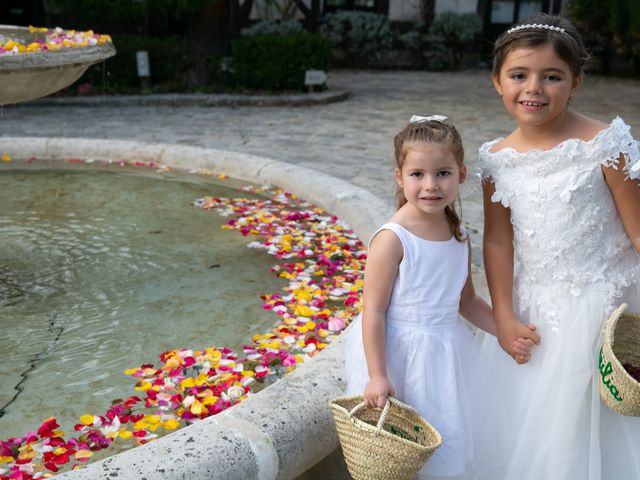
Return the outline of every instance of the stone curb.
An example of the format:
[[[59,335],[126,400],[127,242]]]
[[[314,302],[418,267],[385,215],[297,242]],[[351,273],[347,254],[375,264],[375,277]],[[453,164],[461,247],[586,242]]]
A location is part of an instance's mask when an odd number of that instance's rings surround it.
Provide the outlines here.
[[[294,479],[338,448],[338,440],[327,402],[344,392],[343,339],[342,335],[324,351],[281,380],[229,410],[172,433],[153,442],[88,465],[82,469],[58,475],[61,479],[128,479],[164,480],[168,479],[211,480],[287,480]],[[263,157],[203,148],[109,140],[0,137],[0,153],[11,155],[16,161],[37,158],[58,160],[81,158],[154,162],[178,169],[204,169],[226,173],[237,179],[277,185],[335,214],[349,225],[361,239],[366,239],[391,215],[393,208],[372,194],[356,186],[322,173]]]
[[[212,94],[178,94],[120,95],[87,96],[77,97],[47,97],[22,103],[15,106],[85,106],[89,107],[104,106],[112,107],[117,106],[163,106],[186,107],[206,107],[275,106],[310,106],[327,104],[346,100],[350,95],[350,91],[340,90],[303,94],[277,95],[254,95]]]

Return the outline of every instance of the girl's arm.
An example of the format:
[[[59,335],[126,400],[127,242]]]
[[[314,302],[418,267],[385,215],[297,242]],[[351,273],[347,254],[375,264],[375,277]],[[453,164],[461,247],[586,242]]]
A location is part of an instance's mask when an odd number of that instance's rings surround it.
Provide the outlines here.
[[[461,294],[459,313],[472,324],[481,329],[497,337],[496,326],[491,308],[475,291],[471,273],[471,244],[469,239],[468,244],[469,254],[468,273],[466,281]]]
[[[474,289],[471,271],[471,243],[469,238],[468,243],[469,252],[468,259],[468,273],[466,281],[461,294],[459,313],[472,324],[481,329],[497,337],[496,325],[491,308],[484,299],[477,294]],[[523,338],[518,338],[513,345],[514,358],[518,364],[526,363],[530,358],[533,341]],[[535,326],[528,326],[532,331],[535,330]]]
[[[396,394],[387,377],[385,350],[386,337],[385,332],[385,318],[393,287],[403,255],[402,244],[396,235],[388,230],[382,230],[373,239],[370,246],[365,269],[363,296],[363,307],[362,330],[364,348],[370,380],[364,392],[364,401],[366,406],[377,406],[382,408],[386,402],[387,396]]]
[[[514,253],[513,242],[514,237],[511,223],[509,210],[490,200],[496,188],[493,182],[483,181],[484,225],[483,258],[493,309],[498,340],[503,350],[512,356],[516,353],[514,349],[514,343],[520,338],[530,339],[535,345],[540,343],[540,336],[518,320],[513,310],[512,296],[513,292],[513,257]]]
[[[627,179],[627,175],[623,168],[625,164],[625,159],[622,154],[616,170],[614,167],[603,167],[603,173],[607,184],[611,192],[618,212],[622,220],[624,228],[627,234],[637,251],[640,252],[640,180],[635,180]]]

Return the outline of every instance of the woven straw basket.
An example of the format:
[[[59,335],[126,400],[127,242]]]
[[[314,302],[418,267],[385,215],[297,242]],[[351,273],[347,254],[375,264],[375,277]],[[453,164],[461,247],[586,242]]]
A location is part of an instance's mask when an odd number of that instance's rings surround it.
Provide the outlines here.
[[[624,369],[623,364],[629,363],[640,368],[640,314],[626,312],[627,304],[623,304],[613,312],[606,322],[605,326],[603,346],[600,352],[599,364],[600,380],[599,389],[601,398],[605,404],[615,411],[624,415],[633,416],[640,416],[640,384]]]
[[[417,411],[394,398],[389,397],[384,409],[364,407],[363,396],[343,396],[329,402],[335,421],[347,467],[354,480],[411,480],[441,444],[442,440],[440,435]]]

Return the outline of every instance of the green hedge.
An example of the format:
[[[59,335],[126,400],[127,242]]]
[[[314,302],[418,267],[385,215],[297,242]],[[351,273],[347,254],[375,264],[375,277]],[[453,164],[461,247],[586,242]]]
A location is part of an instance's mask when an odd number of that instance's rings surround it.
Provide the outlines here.
[[[329,42],[321,35],[302,32],[297,32],[284,35],[254,35],[241,37],[233,44],[233,76],[236,86],[262,90],[304,90],[304,80],[305,70],[314,69],[327,71],[330,67],[331,49]]]
[[[638,0],[571,0],[568,5],[568,14],[580,32],[585,45],[593,56],[592,67],[598,69],[603,73],[625,74],[632,73],[640,76],[640,9],[637,8]],[[629,71],[625,67],[625,63],[634,69]]]
[[[388,50],[392,48],[397,35],[393,29],[387,16],[371,12],[353,11],[340,11],[326,15],[325,22],[320,28],[320,33],[329,40],[333,48],[341,50],[344,58],[339,62],[345,66],[369,66],[372,58],[381,50]]]

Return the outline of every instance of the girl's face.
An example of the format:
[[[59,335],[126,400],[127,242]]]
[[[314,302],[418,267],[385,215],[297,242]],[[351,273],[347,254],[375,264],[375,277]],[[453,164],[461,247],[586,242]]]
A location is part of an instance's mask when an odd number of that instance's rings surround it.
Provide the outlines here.
[[[516,120],[520,126],[529,126],[536,127],[557,125],[563,118],[567,110],[569,100],[581,84],[582,76],[575,80],[567,63],[560,58],[551,44],[529,48],[518,48],[512,51],[507,55],[499,73],[493,79],[494,86],[502,98],[505,108]]]
[[[452,204],[457,198],[460,184],[464,182],[466,174],[466,166],[459,167],[451,150],[446,144],[418,142],[413,142],[405,145],[405,156],[402,168],[395,171],[397,183],[402,189],[409,204],[426,214],[442,214],[446,206]]]

